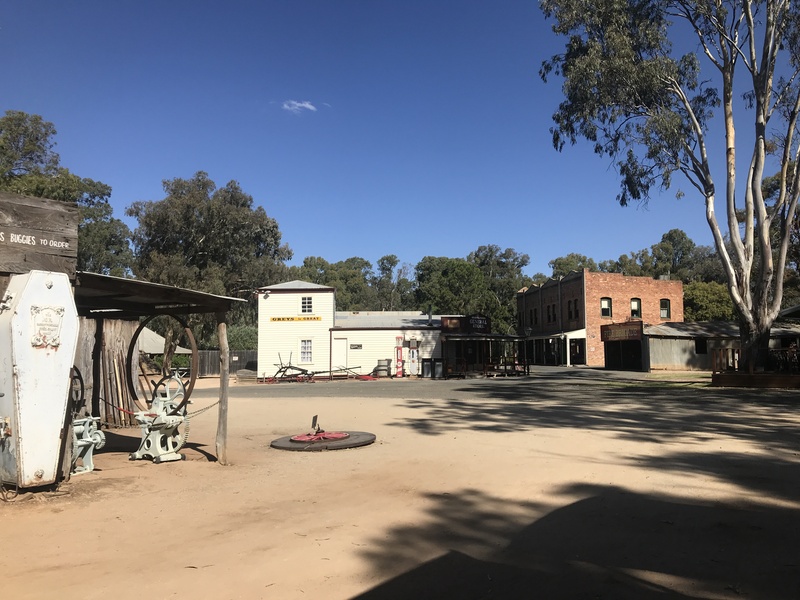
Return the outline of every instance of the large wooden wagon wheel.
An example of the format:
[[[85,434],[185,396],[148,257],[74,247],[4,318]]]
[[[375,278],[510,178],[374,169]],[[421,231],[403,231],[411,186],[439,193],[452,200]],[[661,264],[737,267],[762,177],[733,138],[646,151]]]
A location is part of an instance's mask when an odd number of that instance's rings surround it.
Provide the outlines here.
[[[129,345],[126,362],[126,377],[129,390],[136,405],[142,410],[148,410],[147,400],[139,400],[133,380],[133,365],[132,365],[134,349],[139,336],[142,330],[155,318],[161,316],[171,317],[180,323],[189,342],[191,350],[191,364],[189,381],[185,388],[185,394],[180,404],[176,407],[176,411],[183,410],[189,399],[195,384],[199,368],[199,356],[196,342],[192,332],[186,321],[181,317],[174,314],[164,313],[150,316],[140,323],[133,336]]]

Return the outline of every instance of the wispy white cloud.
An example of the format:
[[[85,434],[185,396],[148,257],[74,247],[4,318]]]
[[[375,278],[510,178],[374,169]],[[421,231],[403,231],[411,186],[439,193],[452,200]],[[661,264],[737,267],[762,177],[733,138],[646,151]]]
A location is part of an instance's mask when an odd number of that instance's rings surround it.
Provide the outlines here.
[[[285,110],[294,114],[299,114],[305,111],[317,112],[317,108],[309,101],[287,100],[283,102],[282,107]]]

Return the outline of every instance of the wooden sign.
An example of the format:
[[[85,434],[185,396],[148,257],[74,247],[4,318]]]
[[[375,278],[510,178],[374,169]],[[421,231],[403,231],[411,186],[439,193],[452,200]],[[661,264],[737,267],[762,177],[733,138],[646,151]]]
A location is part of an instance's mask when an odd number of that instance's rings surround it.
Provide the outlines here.
[[[643,325],[641,321],[634,321],[622,323],[603,325],[601,327],[601,340],[604,342],[633,340],[641,340],[643,335]]]
[[[0,276],[25,273],[34,270],[40,270],[66,273],[70,279],[74,281],[77,264],[77,253],[79,213],[76,206],[67,203],[46,199],[18,195],[0,191]]]

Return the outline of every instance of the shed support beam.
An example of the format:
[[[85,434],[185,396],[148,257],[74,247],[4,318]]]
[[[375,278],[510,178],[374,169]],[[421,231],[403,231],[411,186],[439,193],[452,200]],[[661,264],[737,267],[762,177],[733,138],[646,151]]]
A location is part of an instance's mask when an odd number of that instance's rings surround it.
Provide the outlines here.
[[[226,312],[221,312],[216,314],[217,321],[218,337],[220,349],[220,378],[219,399],[218,422],[216,440],[216,453],[219,464],[228,465],[227,452],[227,427],[228,405],[229,363],[229,348],[227,334]]]

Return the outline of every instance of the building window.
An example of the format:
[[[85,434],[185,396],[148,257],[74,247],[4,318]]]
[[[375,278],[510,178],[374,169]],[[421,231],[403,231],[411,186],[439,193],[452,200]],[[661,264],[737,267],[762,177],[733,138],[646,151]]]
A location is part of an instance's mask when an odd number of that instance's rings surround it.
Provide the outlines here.
[[[301,297],[301,313],[305,314],[309,314],[313,313],[312,297]]]
[[[695,350],[696,354],[708,354],[708,346],[707,339],[703,338],[695,338]]]
[[[579,320],[580,318],[580,313],[578,300],[576,299],[574,302],[574,316],[575,320]]]
[[[641,306],[641,299],[637,298],[631,298],[631,318],[639,319],[642,317]]]
[[[534,325],[538,325],[538,309],[533,309],[533,323]]]
[[[535,324],[534,314],[534,310],[533,309],[529,309],[529,318],[528,323],[529,325],[534,324]]]
[[[312,340],[300,340],[300,363],[312,363]]]
[[[600,299],[601,311],[601,317],[612,318],[612,302],[611,298],[605,297]]]
[[[552,306],[553,322],[557,322],[559,321],[558,312],[557,314],[556,304],[553,304]]]
[[[660,317],[663,319],[667,319],[671,318],[671,314],[670,299],[660,299]]]
[[[549,304],[547,307],[547,323],[550,323],[551,321],[551,307]]]
[[[573,320],[573,309],[572,300],[568,300],[568,318],[569,320]]]

